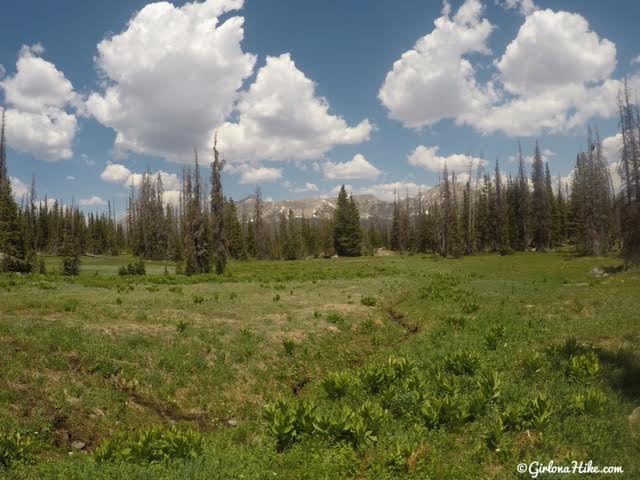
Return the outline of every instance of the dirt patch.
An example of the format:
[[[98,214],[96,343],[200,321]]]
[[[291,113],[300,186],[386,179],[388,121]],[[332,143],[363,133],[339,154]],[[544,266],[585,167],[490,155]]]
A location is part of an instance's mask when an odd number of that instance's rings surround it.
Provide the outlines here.
[[[357,304],[326,304],[321,308],[325,312],[336,312],[342,314],[366,314],[370,312],[370,308],[363,305]]]

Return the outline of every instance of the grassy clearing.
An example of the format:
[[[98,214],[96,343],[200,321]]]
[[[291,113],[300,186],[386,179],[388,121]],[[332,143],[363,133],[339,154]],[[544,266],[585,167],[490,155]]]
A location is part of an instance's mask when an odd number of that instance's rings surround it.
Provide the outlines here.
[[[173,265],[149,262],[146,277],[119,277],[117,271],[130,257],[84,259],[81,277],[69,280],[54,275],[0,276],[0,425],[5,433],[0,439],[0,474],[15,478],[269,478],[498,478],[520,478],[515,469],[519,462],[554,460],[556,464],[592,460],[597,465],[622,465],[627,472],[640,472],[640,426],[628,417],[640,403],[640,326],[637,312],[640,284],[638,271],[595,277],[593,267],[616,267],[616,259],[527,254],[504,257],[482,256],[446,261],[417,256],[306,261],[233,263],[225,276],[175,276]],[[49,270],[54,272],[56,259],[48,259]]]

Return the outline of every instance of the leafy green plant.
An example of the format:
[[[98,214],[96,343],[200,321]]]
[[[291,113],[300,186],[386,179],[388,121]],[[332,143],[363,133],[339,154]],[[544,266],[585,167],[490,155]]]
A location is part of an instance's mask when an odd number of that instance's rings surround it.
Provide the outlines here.
[[[350,373],[344,372],[334,372],[328,374],[326,378],[322,382],[322,387],[328,397],[333,400],[339,399],[347,394],[350,389],[354,386],[356,382],[354,378]]]
[[[462,312],[465,314],[471,314],[475,313],[479,310],[480,306],[476,301],[470,300],[468,300],[462,303]]]
[[[544,356],[538,352],[534,351],[526,355],[522,361],[522,366],[524,370],[527,375],[533,375],[542,372],[546,364],[546,360]]]
[[[77,299],[73,298],[69,298],[64,301],[62,307],[63,305],[63,310],[66,312],[71,312],[76,311],[80,303]]]
[[[94,457],[97,462],[124,462],[142,464],[157,463],[180,459],[195,459],[202,454],[204,447],[204,438],[199,432],[192,430],[180,430],[175,427],[167,428],[156,426],[148,429],[118,436],[103,442],[95,452]]]
[[[427,426],[431,428],[444,427],[453,427],[461,425],[467,421],[470,417],[467,406],[459,396],[446,395],[441,397],[430,397],[425,400],[421,408],[422,416]]]
[[[506,331],[504,326],[498,325],[494,325],[488,330],[485,336],[485,343],[490,350],[495,350],[499,347],[501,342],[505,335]]]
[[[365,367],[360,373],[360,378],[366,391],[372,394],[377,394],[382,392],[395,382],[402,381],[415,374],[415,366],[413,362],[403,357],[389,357],[386,363],[382,364],[371,364]]]
[[[204,296],[203,296],[199,294],[194,294],[192,297],[193,303],[196,304],[202,304],[204,301]]]
[[[183,290],[181,286],[177,285],[171,285],[168,290],[173,293],[179,294],[183,294]]]
[[[478,355],[472,352],[464,351],[457,351],[445,357],[443,364],[446,371],[450,372],[457,375],[473,375],[480,366],[480,361]]]
[[[32,452],[33,447],[33,443],[30,437],[26,436],[22,436],[19,432],[10,433],[6,432],[0,432],[0,467],[8,468],[17,463],[24,463],[28,461]]]
[[[590,353],[573,356],[570,359],[568,367],[568,374],[572,377],[588,382],[593,380],[600,372],[601,368],[599,358],[592,352],[588,352]]]
[[[501,420],[507,430],[539,429],[545,426],[548,422],[555,410],[551,399],[545,394],[538,394],[537,396],[507,406],[501,416]]]
[[[144,259],[140,257],[133,262],[128,263],[126,266],[120,266],[117,273],[121,276],[125,276],[129,275],[134,276],[144,276],[146,273],[146,268]]]
[[[364,296],[360,298],[360,303],[365,306],[369,306],[371,307],[375,306],[377,302],[375,298],[371,296]]]
[[[588,389],[583,393],[579,393],[573,396],[570,403],[570,409],[575,413],[580,415],[583,414],[598,414],[603,412],[607,401],[607,397],[603,392],[592,387]]]
[[[293,339],[289,338],[283,338],[282,341],[283,348],[286,354],[286,355],[291,356],[294,354],[296,343]]]
[[[184,320],[179,320],[176,326],[177,331],[180,333],[184,333],[186,330],[188,326],[188,322],[187,322]]]
[[[345,321],[344,317],[339,313],[337,312],[331,312],[326,315],[326,320],[330,323],[334,324],[335,325],[343,325]]]
[[[96,362],[91,369],[91,373],[96,373],[105,378],[109,378],[114,376],[118,374],[121,370],[120,366],[108,359],[101,359]]]
[[[289,447],[299,440],[302,435],[314,432],[317,419],[315,412],[317,406],[310,402],[300,402],[296,403],[282,397],[266,405],[264,412],[264,418],[267,424],[268,432],[276,439],[276,447],[278,451],[282,451]]]

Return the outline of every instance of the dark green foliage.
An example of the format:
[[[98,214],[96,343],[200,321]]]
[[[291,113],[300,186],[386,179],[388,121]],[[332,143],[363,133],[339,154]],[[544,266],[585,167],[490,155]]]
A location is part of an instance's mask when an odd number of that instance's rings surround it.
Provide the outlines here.
[[[104,441],[94,453],[95,460],[100,463],[109,462],[122,462],[142,464],[158,463],[176,460],[190,460],[198,458],[204,451],[204,438],[199,432],[192,430],[181,430],[176,428],[152,427],[148,429],[117,436],[110,440]]]
[[[555,406],[549,397],[545,394],[537,394],[531,398],[525,399],[517,403],[513,403],[507,406],[501,416],[501,421],[506,430],[515,430],[517,431],[529,429],[535,429],[539,430],[547,424],[555,412]]]
[[[284,338],[282,341],[283,348],[286,355],[289,356],[293,356],[294,353],[296,348],[296,342],[292,339],[288,338]]]
[[[334,372],[328,374],[326,378],[322,382],[322,386],[328,398],[335,400],[345,396],[352,387],[356,384],[356,380],[350,373],[344,372]]]
[[[220,157],[217,147],[217,134],[214,141],[213,154],[214,158],[211,167],[211,192],[210,209],[211,217],[212,253],[215,260],[215,270],[218,275],[223,274],[226,268],[229,245],[226,226],[225,203],[221,179],[221,171],[223,170],[225,162]]]
[[[129,263],[125,266],[121,266],[118,271],[118,274],[121,276],[131,275],[132,276],[144,276],[146,273],[146,268],[144,258],[140,257],[134,261]]]
[[[362,249],[362,232],[360,224],[359,213],[353,197],[348,197],[343,184],[338,195],[334,217],[333,243],[337,255],[350,257],[355,256],[360,256]]]
[[[363,296],[362,298],[361,296],[360,303],[363,305],[372,307],[376,305],[377,302],[375,298],[370,296]]]
[[[30,437],[24,436],[17,432],[13,433],[5,432],[0,432],[0,468],[9,468],[16,464],[27,462],[31,455],[33,448],[33,443]]]

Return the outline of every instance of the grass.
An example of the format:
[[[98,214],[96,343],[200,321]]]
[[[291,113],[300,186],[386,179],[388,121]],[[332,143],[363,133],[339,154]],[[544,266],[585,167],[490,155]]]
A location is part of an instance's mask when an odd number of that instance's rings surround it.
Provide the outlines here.
[[[12,478],[382,478],[495,479],[523,478],[516,473],[517,463],[554,460],[556,464],[593,460],[594,465],[622,465],[631,476],[640,474],[640,430],[628,417],[640,403],[640,326],[637,319],[640,273],[633,271],[595,278],[592,268],[619,265],[614,258],[573,258],[550,254],[520,254],[503,257],[480,256],[442,262],[419,256],[273,262],[232,262],[226,275],[179,276],[163,262],[147,262],[145,277],[121,277],[116,272],[133,258],[83,258],[81,276],[71,280],[55,275],[0,276],[0,429],[5,446],[0,452],[0,474]],[[55,272],[58,259],[47,259],[48,271]]]

